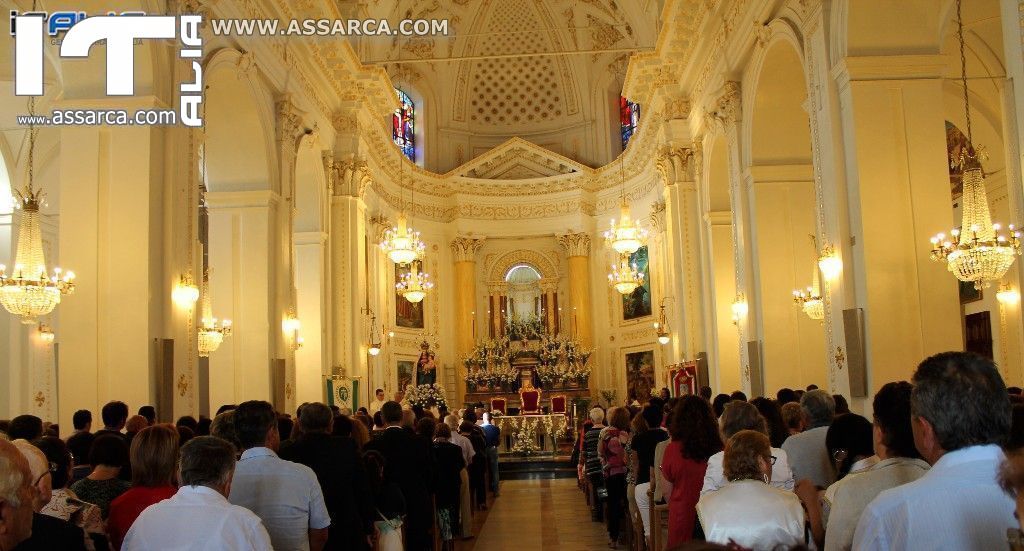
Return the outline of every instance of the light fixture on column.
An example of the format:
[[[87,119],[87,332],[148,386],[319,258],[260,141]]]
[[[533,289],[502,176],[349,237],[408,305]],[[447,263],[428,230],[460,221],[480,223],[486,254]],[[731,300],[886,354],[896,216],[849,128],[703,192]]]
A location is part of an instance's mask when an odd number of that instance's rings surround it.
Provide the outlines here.
[[[658,321],[654,322],[653,325],[656,332],[657,339],[660,344],[664,345],[669,343],[671,339],[671,334],[667,319],[665,301],[671,297],[666,297],[661,300],[659,307],[659,312]]]
[[[367,351],[370,356],[376,356],[380,354],[382,348],[380,335],[377,331],[376,326],[376,318],[371,308],[365,307],[360,310],[364,313],[369,315],[371,319],[370,321],[369,342]]]
[[[47,324],[40,323],[37,330],[40,341],[46,344],[50,344],[54,342],[55,338],[55,335],[51,329]]]
[[[224,338],[230,336],[232,332],[232,322],[226,319],[222,320],[213,317],[212,312],[211,298],[209,288],[209,269],[202,282],[201,305],[201,318],[198,330],[198,351],[200,357],[207,357],[219,348]]]
[[[1009,306],[1019,304],[1021,297],[1020,292],[1004,283],[996,294],[997,301],[1004,306]]]
[[[749,310],[749,306],[744,295],[742,293],[737,294],[736,298],[731,307],[732,315],[732,321],[734,325],[738,325],[740,321],[744,319],[748,314]]]
[[[635,264],[629,264],[629,254],[620,254],[619,260],[617,264],[612,265],[612,270],[608,275],[609,284],[616,289],[615,290],[624,295],[628,295],[643,284],[644,276]]]
[[[611,248],[620,254],[632,254],[643,246],[647,238],[647,232],[640,224],[638,220],[634,220],[631,216],[630,208],[625,191],[625,179],[622,173],[622,161],[620,157],[620,176],[622,184],[622,191],[619,221],[612,219],[609,230],[604,233],[604,237]]]
[[[282,329],[286,335],[290,337],[293,349],[297,349],[302,346],[303,340],[299,333],[301,327],[301,323],[293,309],[290,309],[286,315],[282,322]]]
[[[1008,236],[999,234],[1000,226],[992,223],[985,183],[985,174],[981,164],[983,153],[973,145],[969,96],[967,84],[965,46],[961,6],[961,0],[957,0],[957,29],[960,52],[961,74],[967,134],[967,142],[957,158],[950,159],[952,167],[960,169],[962,181],[962,223],[960,227],[951,231],[948,239],[945,234],[939,234],[931,239],[932,247],[931,256],[933,260],[946,262],[948,270],[963,282],[972,282],[978,291],[1003,277],[1021,251],[1019,238],[1021,233],[1010,224]]]
[[[812,285],[807,287],[806,290],[793,290],[793,300],[796,305],[800,306],[805,314],[813,320],[821,320],[824,316],[824,311],[823,302],[820,290],[820,282],[817,263],[812,268]],[[815,236],[811,235],[813,250],[817,253],[817,242]]]
[[[44,196],[43,191],[34,189],[34,167],[35,129],[31,124],[29,128],[28,171],[27,185],[24,191],[15,191],[16,207],[22,209],[22,217],[19,229],[14,268],[8,276],[5,266],[0,265],[0,303],[8,312],[21,317],[23,324],[36,324],[35,318],[50,313],[61,302],[61,297],[74,291],[74,273],[55,268],[52,274],[47,275],[39,219],[39,208]],[[29,101],[29,114],[33,116],[35,97]]]
[[[417,303],[422,301],[425,297],[428,291],[432,289],[434,285],[430,280],[429,274],[424,272],[419,272],[419,262],[414,262],[410,264],[409,271],[401,275],[400,281],[396,285],[396,291],[408,301],[412,303]]]
[[[826,244],[822,250],[818,258],[818,267],[828,282],[838,278],[842,272],[843,265],[842,260],[839,256],[837,251],[834,246],[830,244]]]
[[[193,281],[191,274],[181,274],[178,284],[172,289],[172,300],[181,307],[186,308],[190,307],[196,303],[200,296],[200,291]]]

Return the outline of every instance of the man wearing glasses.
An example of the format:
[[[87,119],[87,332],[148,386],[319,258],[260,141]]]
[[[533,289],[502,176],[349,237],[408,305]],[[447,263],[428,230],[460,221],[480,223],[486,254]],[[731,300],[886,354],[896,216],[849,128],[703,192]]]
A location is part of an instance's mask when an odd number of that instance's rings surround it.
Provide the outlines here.
[[[27,463],[29,479],[32,483],[28,496],[28,502],[32,515],[30,536],[16,547],[16,551],[31,550],[47,550],[52,549],[85,550],[83,530],[66,521],[42,514],[38,512],[49,502],[52,492],[51,473],[56,469],[56,465],[48,461],[44,453],[24,439],[12,442],[13,446]]]

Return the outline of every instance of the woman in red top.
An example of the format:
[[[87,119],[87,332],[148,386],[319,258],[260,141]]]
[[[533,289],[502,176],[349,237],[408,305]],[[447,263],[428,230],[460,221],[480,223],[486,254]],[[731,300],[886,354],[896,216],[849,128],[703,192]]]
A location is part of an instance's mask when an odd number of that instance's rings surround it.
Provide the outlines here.
[[[136,434],[132,441],[130,452],[132,471],[132,487],[111,502],[107,528],[111,543],[115,549],[119,549],[128,531],[141,512],[149,506],[171,497],[177,492],[176,479],[179,435],[177,430],[168,423],[145,428]]]
[[[672,440],[665,451],[661,468],[665,481],[664,494],[669,496],[669,547],[692,540],[696,521],[696,507],[702,487],[709,457],[723,449],[717,421],[708,403],[696,395],[687,395],[678,402],[673,411],[670,429]]]

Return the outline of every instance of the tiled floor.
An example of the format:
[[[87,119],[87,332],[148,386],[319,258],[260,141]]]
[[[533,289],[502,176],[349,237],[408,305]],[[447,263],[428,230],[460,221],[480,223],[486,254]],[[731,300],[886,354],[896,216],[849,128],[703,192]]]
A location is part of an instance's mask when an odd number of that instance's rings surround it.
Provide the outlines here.
[[[458,551],[590,551],[607,549],[607,534],[603,524],[591,521],[584,496],[577,487],[576,479],[558,479],[554,480],[523,480],[501,481],[501,496],[494,500],[475,539],[459,542]]]

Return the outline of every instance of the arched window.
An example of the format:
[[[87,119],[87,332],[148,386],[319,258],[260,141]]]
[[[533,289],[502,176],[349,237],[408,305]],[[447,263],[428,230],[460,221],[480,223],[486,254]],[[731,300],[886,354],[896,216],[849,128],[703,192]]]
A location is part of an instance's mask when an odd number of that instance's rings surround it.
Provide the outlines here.
[[[407,93],[400,89],[396,88],[396,92],[400,105],[393,115],[393,141],[402,151],[405,156],[415,163],[415,104]]]
[[[620,115],[621,142],[623,150],[625,150],[631,137],[636,131],[640,115],[640,106],[624,97],[620,96],[619,110]]]

